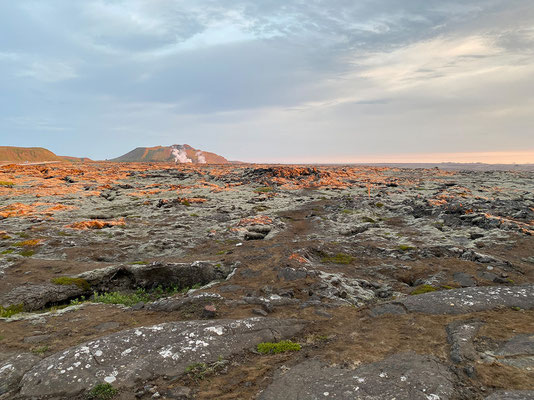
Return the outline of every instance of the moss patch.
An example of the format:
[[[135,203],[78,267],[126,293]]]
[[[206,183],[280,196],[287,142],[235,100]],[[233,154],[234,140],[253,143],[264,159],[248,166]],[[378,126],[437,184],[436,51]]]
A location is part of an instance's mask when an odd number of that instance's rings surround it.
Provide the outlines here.
[[[301,344],[293,342],[289,340],[284,340],[277,343],[269,342],[264,342],[257,345],[257,351],[262,354],[276,354],[280,353],[293,351],[297,351],[301,350]]]
[[[437,291],[437,288],[433,286],[424,284],[419,286],[410,293],[410,295],[417,295],[426,293],[433,292]]]
[[[90,285],[86,280],[81,278],[63,277],[60,277],[56,278],[52,278],[51,282],[58,285],[75,285],[84,290],[89,290],[91,286]]]
[[[416,249],[415,248],[415,247],[407,245],[400,245],[399,244],[398,249],[404,252],[408,251]]]
[[[21,251],[19,254],[24,257],[30,257],[34,255],[35,253],[35,251],[31,250],[23,250],[25,251]]]
[[[94,400],[110,400],[114,398],[118,393],[118,389],[114,388],[111,384],[107,383],[102,383],[95,386],[88,394],[88,398]]]
[[[350,255],[342,253],[339,253],[333,256],[325,256],[321,258],[321,262],[323,263],[342,264],[350,264],[354,259],[355,258]]]
[[[9,318],[14,315],[20,313],[24,312],[24,307],[21,303],[16,305],[12,305],[8,307],[4,308],[5,307],[0,306],[0,317],[5,318]]]

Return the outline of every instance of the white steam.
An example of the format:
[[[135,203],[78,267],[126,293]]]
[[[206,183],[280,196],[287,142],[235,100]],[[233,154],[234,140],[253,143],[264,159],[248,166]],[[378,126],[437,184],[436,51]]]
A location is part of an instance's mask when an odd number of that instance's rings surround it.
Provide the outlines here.
[[[206,159],[202,151],[200,151],[200,150],[196,152],[197,162],[201,164],[205,164],[206,163]]]
[[[191,159],[187,157],[187,155],[186,151],[183,146],[179,145],[173,145],[172,148],[171,153],[174,158],[176,164],[179,163],[192,163]]]

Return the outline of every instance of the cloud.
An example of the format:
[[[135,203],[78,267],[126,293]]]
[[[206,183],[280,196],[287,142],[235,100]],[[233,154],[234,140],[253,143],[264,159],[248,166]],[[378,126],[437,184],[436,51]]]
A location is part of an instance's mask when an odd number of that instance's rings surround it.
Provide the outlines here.
[[[531,135],[534,82],[534,9],[530,0],[519,0],[512,3],[501,0],[447,0],[363,0],[358,2],[342,0],[276,0],[265,2],[246,0],[181,0],[53,1],[21,0],[0,3],[0,91],[8,95],[0,97],[0,127],[12,144],[35,141],[36,145],[86,151],[92,158],[110,158],[138,145],[186,143],[236,159],[267,160],[275,157],[342,157],[383,152],[489,151],[501,148],[534,148]],[[33,126],[19,121],[42,121]]]

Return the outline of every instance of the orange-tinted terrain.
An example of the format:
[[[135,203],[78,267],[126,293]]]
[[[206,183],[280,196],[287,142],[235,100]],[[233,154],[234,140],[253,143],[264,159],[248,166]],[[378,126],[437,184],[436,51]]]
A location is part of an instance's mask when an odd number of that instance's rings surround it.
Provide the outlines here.
[[[534,173],[526,171],[459,171],[343,166],[305,166],[97,162],[0,166],[0,399],[55,398],[84,399],[95,395],[99,384],[110,384],[115,399],[280,399],[300,392],[303,398],[356,398],[358,392],[370,398],[395,389],[403,399],[488,399],[506,392],[523,393],[534,390],[534,192]],[[291,339],[294,351],[263,351],[260,342],[275,342]],[[339,382],[335,388],[324,389],[330,382]]]

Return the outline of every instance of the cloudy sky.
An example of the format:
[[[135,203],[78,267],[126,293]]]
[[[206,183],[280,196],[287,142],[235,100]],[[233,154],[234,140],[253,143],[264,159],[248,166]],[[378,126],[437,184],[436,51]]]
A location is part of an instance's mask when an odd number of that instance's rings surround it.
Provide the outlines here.
[[[534,2],[530,0],[12,0],[0,0],[0,145],[43,146],[61,155],[86,156],[97,159],[114,158],[136,147],[185,143],[235,159],[247,161],[295,162],[445,161],[499,161],[534,162]]]

